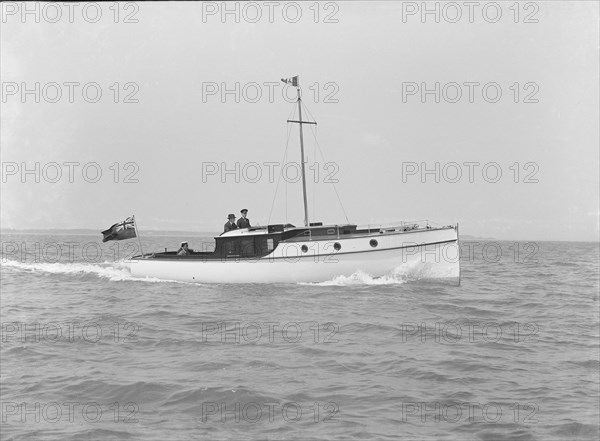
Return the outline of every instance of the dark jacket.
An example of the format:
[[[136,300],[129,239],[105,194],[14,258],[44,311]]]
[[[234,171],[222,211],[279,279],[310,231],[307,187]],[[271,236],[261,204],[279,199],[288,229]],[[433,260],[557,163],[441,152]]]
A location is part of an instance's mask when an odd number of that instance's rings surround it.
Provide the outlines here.
[[[237,229],[238,228],[236,224],[234,223],[232,224],[228,221],[224,226],[224,232],[226,232]]]
[[[188,248],[187,251],[185,248],[181,247],[178,251],[177,255],[187,255],[191,254],[192,250]]]
[[[250,222],[248,218],[243,218],[243,217],[237,220],[237,227],[240,228],[251,228]]]

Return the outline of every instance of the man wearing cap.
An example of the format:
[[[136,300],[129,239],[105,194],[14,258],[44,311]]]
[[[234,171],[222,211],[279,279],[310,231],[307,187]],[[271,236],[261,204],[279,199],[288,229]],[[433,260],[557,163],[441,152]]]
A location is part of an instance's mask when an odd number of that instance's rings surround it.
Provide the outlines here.
[[[225,233],[229,231],[234,230],[238,228],[235,222],[235,218],[236,218],[234,214],[229,214],[228,217],[228,221],[224,226],[224,231]]]
[[[181,246],[179,250],[178,251],[177,255],[183,255],[183,256],[191,254],[193,250],[189,249],[188,246],[188,242],[181,242]]]
[[[240,228],[251,228],[250,221],[246,217],[248,210],[249,209],[242,209],[241,212],[242,216],[237,222],[237,227]]]

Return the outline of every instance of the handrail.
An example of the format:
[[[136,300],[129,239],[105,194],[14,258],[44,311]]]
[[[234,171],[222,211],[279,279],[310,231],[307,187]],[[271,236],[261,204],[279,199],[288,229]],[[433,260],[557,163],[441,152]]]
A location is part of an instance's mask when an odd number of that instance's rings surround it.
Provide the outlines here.
[[[423,219],[421,220],[400,221],[392,222],[388,222],[377,225],[367,224],[357,225],[357,229],[367,229],[369,235],[374,234],[379,234],[385,231],[409,231],[419,229],[432,229],[443,228],[446,226],[427,219]]]

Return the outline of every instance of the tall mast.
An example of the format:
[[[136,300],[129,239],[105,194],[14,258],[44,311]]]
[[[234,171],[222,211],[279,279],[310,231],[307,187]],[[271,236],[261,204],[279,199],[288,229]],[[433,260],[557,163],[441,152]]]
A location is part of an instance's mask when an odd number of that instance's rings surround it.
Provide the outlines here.
[[[299,123],[300,144],[301,152],[301,163],[302,183],[303,189],[304,211],[305,216],[304,219],[305,226],[309,227],[309,219],[308,212],[306,184],[305,173],[305,160],[303,140],[303,123],[302,119],[301,98],[301,91],[299,85],[299,77],[297,83],[298,84],[297,89],[298,96],[297,103],[298,101]]]
[[[316,122],[306,121],[302,121],[302,111],[301,90],[299,84],[299,76],[296,76],[290,79],[282,79],[283,83],[290,84],[297,88],[297,99],[299,116],[299,120],[288,120],[288,122],[298,123],[299,125],[301,160],[301,172],[303,192],[304,212],[304,223],[307,228],[310,224],[309,221],[307,197],[305,171],[305,160],[303,140],[303,124],[316,124]]]

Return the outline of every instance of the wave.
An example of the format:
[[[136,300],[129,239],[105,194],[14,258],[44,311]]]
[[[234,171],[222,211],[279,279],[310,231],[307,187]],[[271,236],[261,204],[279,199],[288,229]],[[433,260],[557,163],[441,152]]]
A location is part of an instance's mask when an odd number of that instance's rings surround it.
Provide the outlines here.
[[[379,277],[375,277],[369,274],[359,270],[349,276],[342,276],[344,275],[337,276],[330,280],[324,282],[306,283],[301,283],[302,285],[325,286],[341,286],[364,285],[393,285],[406,283],[406,280],[400,279],[393,275],[387,275]]]
[[[30,263],[11,260],[5,260],[0,265],[5,268],[10,268],[19,271],[33,273],[65,274],[68,275],[93,275],[113,281],[139,281],[155,283],[161,283],[165,282],[172,283],[180,283],[189,284],[186,282],[182,282],[153,278],[137,278],[132,276],[128,264],[123,261],[115,262],[105,262],[101,264],[77,263]]]
[[[365,285],[398,285],[406,283],[410,281],[435,279],[454,278],[458,279],[458,266],[453,264],[444,265],[439,263],[435,264],[420,262],[413,262],[400,265],[388,274],[377,277],[363,271],[358,270],[349,276],[337,276],[330,280],[316,283],[301,283],[305,285],[322,286],[342,286]]]

